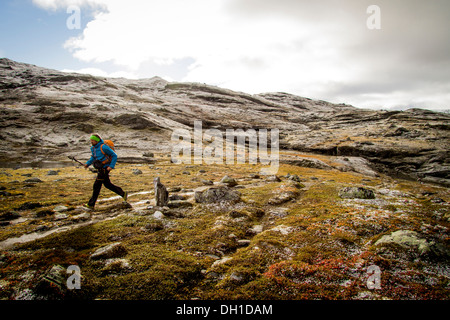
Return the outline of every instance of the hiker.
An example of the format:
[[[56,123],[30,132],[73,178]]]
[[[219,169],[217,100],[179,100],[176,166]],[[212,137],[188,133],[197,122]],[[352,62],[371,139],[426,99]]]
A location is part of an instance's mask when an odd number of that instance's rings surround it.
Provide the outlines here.
[[[87,169],[92,163],[98,171],[98,174],[93,186],[93,196],[85,206],[90,209],[94,209],[98,196],[103,185],[123,198],[126,203],[128,194],[128,193],[123,191],[121,188],[111,183],[109,176],[110,171],[114,169],[117,159],[117,154],[102,140],[98,134],[94,134],[89,138],[92,145],[91,150],[92,155],[91,157],[84,166]]]

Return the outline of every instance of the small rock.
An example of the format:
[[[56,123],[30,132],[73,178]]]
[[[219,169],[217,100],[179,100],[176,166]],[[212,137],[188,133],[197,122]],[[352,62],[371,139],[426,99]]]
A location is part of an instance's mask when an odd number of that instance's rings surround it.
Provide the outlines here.
[[[47,176],[49,176],[58,175],[59,173],[59,171],[51,170],[47,172]]]
[[[305,187],[305,185],[301,183],[296,181],[290,180],[289,183],[289,185],[298,189],[301,189]]]
[[[46,231],[50,229],[48,226],[44,225],[39,225],[41,226],[37,226],[33,231],[34,232],[42,232]]]
[[[251,214],[252,217],[257,218],[262,218],[265,214],[265,213],[264,209],[258,208],[252,208],[248,209]]]
[[[194,205],[191,202],[182,200],[175,200],[173,201],[169,201],[168,206],[170,208],[182,208],[191,207]]]
[[[36,177],[28,179],[27,179],[23,182],[30,183],[39,183],[43,182],[42,180]]]
[[[237,185],[237,183],[235,179],[230,177],[228,175],[224,176],[221,180],[220,183],[225,185],[229,187],[232,187]]]
[[[36,300],[36,296],[32,289],[27,288],[22,290],[18,288],[17,292],[14,293],[13,298],[15,300]]]
[[[223,255],[223,252],[227,251],[229,248],[230,247],[226,244],[222,242],[220,242],[216,244],[215,247],[217,249],[216,253],[217,252],[222,255]]]
[[[33,209],[42,207],[42,204],[33,202],[27,202],[21,205],[21,206],[16,209],[20,211],[29,210],[33,210]]]
[[[287,202],[295,198],[296,197],[296,193],[289,191],[279,194],[272,198],[268,200],[268,204],[273,205],[279,205],[283,203]]]
[[[53,210],[45,209],[44,209],[37,211],[34,215],[34,217],[39,218],[40,218],[52,215],[55,213]]]
[[[68,211],[68,208],[65,206],[60,205],[62,206],[57,206],[52,210],[55,212],[59,213]]]
[[[225,263],[233,259],[231,258],[233,257],[223,257],[223,258],[214,262],[211,266],[211,268],[213,268],[220,265]]]
[[[243,281],[244,279],[244,275],[239,272],[233,272],[230,276],[229,278],[231,281],[239,283]]]
[[[282,235],[286,235],[294,231],[294,229],[293,227],[282,225],[280,225],[273,228],[269,230],[271,231],[275,231],[280,232]]]
[[[208,272],[206,275],[206,277],[207,279],[216,280],[221,278],[221,275],[219,273],[213,272]]]
[[[105,262],[105,266],[103,269],[104,272],[116,272],[131,271],[132,269],[130,263],[127,259],[119,258],[110,258],[112,259],[107,259]]]
[[[272,176],[268,176],[265,180],[265,181],[272,182],[281,182],[281,179],[276,175],[270,175]]]
[[[295,175],[289,175],[288,179],[296,182],[301,182],[301,179],[297,176],[299,175],[293,174]]]
[[[245,247],[250,245],[251,241],[252,240],[243,239],[242,240],[238,240],[237,243],[238,246],[241,247]]]
[[[213,185],[214,184],[213,181],[209,180],[206,180],[202,179],[201,182],[203,185]]]
[[[172,210],[168,209],[170,210],[164,210],[162,211],[165,217],[172,218],[184,218],[184,214],[181,212],[176,210]],[[165,207],[163,208],[167,208],[169,207]],[[181,208],[183,207],[178,207]]]
[[[163,230],[164,228],[163,224],[158,222],[154,222],[147,224],[144,228],[145,231],[156,232],[156,231]]]
[[[232,210],[229,214],[231,218],[240,218],[246,216],[246,214],[242,212],[234,210]]]
[[[154,218],[158,219],[162,219],[164,216],[162,212],[160,211],[155,211],[153,215]]]
[[[206,256],[215,260],[220,260],[220,257],[216,255],[212,254],[206,254]]]
[[[91,217],[90,213],[86,212],[84,213],[82,213],[71,217],[71,220],[75,222],[86,221],[90,219]]]
[[[249,235],[256,235],[262,232],[263,230],[263,225],[256,225],[252,227],[253,228],[248,229],[246,233]]]
[[[143,154],[143,157],[148,157],[153,158],[154,157],[154,153],[150,152],[147,152]]]
[[[169,200],[173,201],[176,200],[186,200],[186,196],[177,194],[173,195],[171,195],[169,196]]]
[[[139,169],[133,169],[132,172],[133,174],[138,175],[142,174],[142,171]]]
[[[56,214],[54,217],[55,222],[56,221],[63,220],[68,218],[68,215],[64,213],[58,213],[60,214]]]
[[[108,237],[108,241],[113,241],[117,242],[123,239],[124,238],[118,235],[112,235]],[[126,235],[125,236],[126,238]]]
[[[92,260],[105,259],[114,258],[124,256],[127,252],[126,248],[120,243],[122,242],[116,242],[100,248],[95,251],[90,257]]]
[[[0,221],[8,221],[17,219],[21,217],[21,215],[19,213],[15,212],[12,211],[12,212],[1,213],[0,216]]]

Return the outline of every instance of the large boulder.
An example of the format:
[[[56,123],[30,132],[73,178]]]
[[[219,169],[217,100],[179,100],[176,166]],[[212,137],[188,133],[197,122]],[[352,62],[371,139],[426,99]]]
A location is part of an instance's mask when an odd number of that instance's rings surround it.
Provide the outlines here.
[[[408,230],[399,230],[391,233],[391,234],[382,236],[375,244],[375,246],[380,246],[380,247],[392,245],[396,245],[413,252],[421,256],[424,255],[431,255],[437,257],[448,257],[450,253],[447,247],[441,244],[436,243],[433,241],[428,241],[420,236],[420,234],[414,231]]]
[[[59,265],[54,265],[47,271],[44,274],[39,280],[35,286],[34,291],[39,295],[43,296],[62,297],[66,291],[66,269]]]
[[[356,199],[375,199],[375,195],[373,191],[365,188],[359,187],[345,187],[339,191],[339,195],[341,198]]]
[[[241,195],[241,193],[235,190],[229,188],[225,186],[221,186],[217,187],[212,187],[207,189],[203,191],[195,191],[195,201],[198,203],[216,203],[224,201],[235,202],[239,202]]]

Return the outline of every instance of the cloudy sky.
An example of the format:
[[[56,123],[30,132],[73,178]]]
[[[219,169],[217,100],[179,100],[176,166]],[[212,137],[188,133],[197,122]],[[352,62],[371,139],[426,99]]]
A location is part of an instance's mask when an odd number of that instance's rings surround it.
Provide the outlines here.
[[[0,3],[0,56],[53,69],[74,71],[104,76],[136,78],[149,78],[156,75],[172,81],[200,82],[249,93],[282,91],[306,97],[368,108],[396,108],[417,107],[433,109],[450,109],[450,1],[443,0],[193,0],[7,0]],[[371,5],[376,5],[379,11],[373,11]]]

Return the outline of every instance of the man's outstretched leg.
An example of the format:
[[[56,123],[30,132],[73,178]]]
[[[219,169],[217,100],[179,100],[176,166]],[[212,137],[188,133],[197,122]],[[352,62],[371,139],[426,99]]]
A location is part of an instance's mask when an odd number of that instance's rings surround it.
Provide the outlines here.
[[[96,202],[102,188],[103,183],[103,179],[100,176],[100,171],[99,173],[96,180],[95,180],[93,189],[92,194],[92,196],[87,205],[88,208],[93,209],[94,209],[95,205]]]
[[[128,196],[127,192],[124,192],[123,189],[118,186],[114,185],[110,180],[108,171],[106,171],[106,172],[103,183],[105,186],[105,187],[114,192],[123,198],[126,203],[127,199],[127,195]]]

